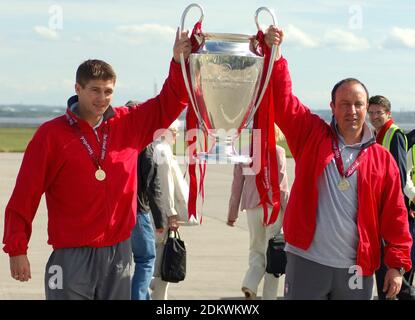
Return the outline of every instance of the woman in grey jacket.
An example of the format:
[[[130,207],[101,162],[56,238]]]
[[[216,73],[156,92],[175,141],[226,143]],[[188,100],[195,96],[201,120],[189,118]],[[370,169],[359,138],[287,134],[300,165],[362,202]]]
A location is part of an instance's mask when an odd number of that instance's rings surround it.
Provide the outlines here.
[[[272,274],[266,272],[266,253],[268,240],[281,232],[284,211],[288,200],[289,193],[286,166],[285,150],[277,145],[278,175],[279,179],[281,208],[279,213],[278,218],[274,224],[266,226],[263,222],[264,215],[262,207],[259,204],[260,200],[256,185],[256,175],[244,175],[243,170],[244,166],[241,164],[234,165],[234,177],[232,185],[231,196],[229,202],[228,219],[227,224],[233,228],[238,217],[239,207],[241,211],[246,211],[250,239],[249,254],[249,266],[242,283],[242,289],[247,300],[256,299],[258,286],[263,277],[264,280],[262,298],[264,300],[275,300],[277,296],[278,284],[278,279]],[[279,128],[275,127],[276,141],[279,135],[281,141],[281,134]],[[269,207],[269,213],[273,209]]]

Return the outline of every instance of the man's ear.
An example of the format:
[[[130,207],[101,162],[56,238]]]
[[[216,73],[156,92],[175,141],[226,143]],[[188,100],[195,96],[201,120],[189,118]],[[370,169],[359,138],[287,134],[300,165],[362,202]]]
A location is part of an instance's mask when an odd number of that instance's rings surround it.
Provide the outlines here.
[[[81,85],[77,83],[75,83],[75,91],[79,96],[79,94],[81,90]]]
[[[333,116],[334,114],[335,106],[333,102],[330,102],[330,107],[332,111]]]

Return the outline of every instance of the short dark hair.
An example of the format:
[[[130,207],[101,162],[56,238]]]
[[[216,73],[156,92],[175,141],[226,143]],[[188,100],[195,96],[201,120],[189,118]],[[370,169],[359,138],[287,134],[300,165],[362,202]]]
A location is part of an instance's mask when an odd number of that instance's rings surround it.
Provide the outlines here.
[[[367,95],[367,103],[369,100],[369,94],[368,90],[364,84],[360,81],[358,79],[352,78],[347,78],[345,79],[344,79],[335,84],[335,85],[332,90],[331,95],[331,99],[333,104],[335,103],[335,99],[336,93],[339,87],[346,83],[357,83],[361,85],[364,89]]]
[[[94,59],[90,59],[83,62],[78,68],[76,74],[76,82],[84,88],[89,81],[94,80],[105,80],[103,81],[111,80],[115,83],[116,79],[116,75],[112,67],[107,63],[101,60]]]
[[[380,95],[376,95],[369,98],[369,105],[374,104],[379,105],[384,108],[387,112],[391,112],[391,104],[389,100],[385,97]]]

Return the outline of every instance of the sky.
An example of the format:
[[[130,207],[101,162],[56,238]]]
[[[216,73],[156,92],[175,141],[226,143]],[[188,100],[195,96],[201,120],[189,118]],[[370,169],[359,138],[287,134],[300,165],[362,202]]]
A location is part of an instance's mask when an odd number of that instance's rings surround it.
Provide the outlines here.
[[[131,99],[143,101],[154,96],[155,92],[160,89],[167,75],[176,30],[180,23],[182,12],[192,1],[140,0],[63,0],[59,1],[35,0],[0,0],[0,104],[39,104],[65,106],[68,97],[74,94],[75,72],[80,63],[89,58],[102,59],[111,64],[117,73],[117,80],[113,104],[120,105]],[[278,23],[285,33],[285,41],[282,46],[282,52],[289,62],[293,83],[294,93],[307,105],[314,109],[329,109],[330,93],[335,83],[343,78],[354,77],[365,83],[371,95],[380,94],[391,99],[393,111],[415,111],[415,0],[367,0],[363,1],[323,0],[289,0],[269,1],[241,0],[237,1],[199,0],[204,9],[203,31],[248,34],[255,34],[257,30],[254,20],[254,13],[258,7],[267,6],[275,11]],[[190,30],[200,15],[195,8],[187,17],[185,27]],[[272,22],[266,13],[260,15],[260,23],[265,27]]]

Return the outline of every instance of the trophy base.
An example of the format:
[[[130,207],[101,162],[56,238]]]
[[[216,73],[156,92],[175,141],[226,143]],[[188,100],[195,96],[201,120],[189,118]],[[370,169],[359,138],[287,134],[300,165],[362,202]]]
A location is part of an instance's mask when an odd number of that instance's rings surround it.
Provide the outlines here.
[[[235,150],[232,143],[228,142],[225,146],[221,146],[217,144],[212,147],[209,152],[197,152],[196,159],[202,162],[206,162],[208,164],[250,164],[252,161],[251,157],[244,155],[239,155]]]
[[[252,160],[249,156],[239,155],[225,155],[210,153],[205,152],[201,152],[196,154],[196,159],[202,162],[206,162],[208,164],[249,164],[253,161]]]

